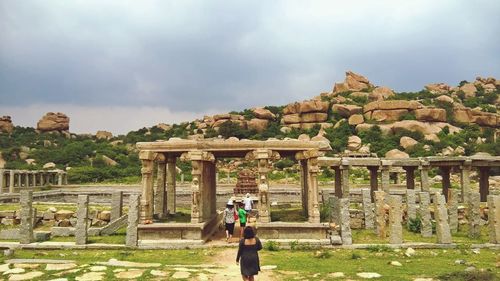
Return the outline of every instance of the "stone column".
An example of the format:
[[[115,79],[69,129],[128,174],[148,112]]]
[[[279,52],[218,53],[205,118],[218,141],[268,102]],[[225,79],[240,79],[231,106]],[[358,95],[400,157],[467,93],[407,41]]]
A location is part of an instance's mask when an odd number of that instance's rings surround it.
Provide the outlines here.
[[[342,178],[341,184],[342,186],[342,197],[345,198],[349,198],[350,192],[349,174],[349,170],[350,166],[349,165],[348,160],[342,160],[341,172]]]
[[[24,186],[25,188],[29,188],[30,185],[29,182],[30,184],[29,179],[29,172],[25,172],[23,173],[24,177]]]
[[[431,216],[429,208],[430,202],[430,196],[428,192],[419,192],[419,197],[420,205],[419,212],[421,220],[421,233],[422,237],[431,237],[432,235],[432,229]]]
[[[374,205],[372,202],[370,189],[362,189],[362,198],[364,217],[365,225],[365,229],[374,229],[374,214],[373,209]]]
[[[335,175],[335,183],[334,181],[335,189],[335,196],[337,196],[339,198],[343,197],[342,196],[342,173],[340,167],[334,167]]]
[[[395,195],[389,195],[389,201],[390,209],[389,216],[390,236],[389,240],[391,244],[403,244],[402,221],[402,200],[401,196]]]
[[[448,216],[446,207],[445,203],[445,199],[444,195],[437,193],[433,197],[435,211],[436,229],[437,239],[437,243],[448,244],[452,243],[451,235],[449,226],[448,221]]]
[[[471,161],[470,159],[467,161],[465,161],[464,165],[460,167],[461,169],[460,182],[461,180],[461,198],[462,202],[466,202],[466,197],[469,193],[471,189],[470,188],[470,179],[471,165]]]
[[[277,160],[281,157],[277,152],[265,149],[258,149],[246,154],[245,159],[250,160],[256,160],[258,164],[258,175],[259,201],[258,208],[259,218],[259,222],[266,223],[271,222],[270,209],[269,191],[268,174],[270,170],[270,160]],[[309,179],[310,175],[309,172],[307,184],[308,183],[309,190],[315,188],[314,186],[310,186],[311,180]],[[311,206],[311,203],[308,202],[308,205]],[[300,159],[296,158],[300,160],[304,160],[305,158]],[[307,199],[311,200],[311,196]]]
[[[411,167],[409,166],[407,167],[403,167],[403,168],[406,172],[406,188],[409,189],[415,189],[415,182],[414,173],[415,167]]]
[[[394,184],[398,185],[402,184],[401,183],[400,173],[399,172],[395,172],[394,175]]]
[[[68,176],[67,172],[64,172],[64,182],[63,183],[64,185],[68,185]]]
[[[4,175],[5,171],[4,169],[0,169],[0,193],[1,195],[4,191],[5,185],[5,177]]]
[[[63,176],[62,172],[58,172],[57,175],[58,181],[58,185],[61,186],[63,185]]]
[[[121,191],[114,191],[111,195],[111,221],[114,221],[122,216],[123,198],[123,192]]]
[[[421,182],[420,180],[421,186],[421,191],[424,192],[428,192],[430,191],[429,176],[428,174],[429,170],[429,166],[420,166],[420,170]]]
[[[330,213],[330,222],[340,227],[341,223],[340,212],[340,207],[339,209],[340,204],[339,199],[338,197],[334,195],[329,197]]]
[[[375,220],[376,232],[379,237],[385,239],[386,237],[386,221],[385,202],[386,192],[382,191],[376,191],[375,194]]]
[[[18,171],[17,172],[17,183],[18,189],[21,189],[22,187],[22,172]]]
[[[442,177],[442,193],[445,197],[445,200],[448,201],[448,191],[451,186],[450,179],[450,172],[451,168],[447,166],[441,166],[443,167],[439,167],[441,171]]]
[[[15,172],[14,170],[10,170],[9,173],[10,177],[9,175],[9,193],[14,193],[15,191]]]
[[[416,209],[416,193],[414,189],[407,189],[406,192],[406,202],[407,208],[408,222],[409,224],[410,220],[414,220],[417,218]]]
[[[139,152],[139,158],[142,163],[142,167],[141,171],[142,175],[142,181],[141,185],[142,189],[141,203],[140,218],[141,223],[145,224],[152,223],[153,215],[153,164],[153,160],[155,157],[154,153],[151,151],[144,150]]]
[[[456,233],[458,230],[458,206],[459,194],[459,190],[454,189],[450,189],[449,192],[447,205],[449,221],[450,229],[451,233]]]
[[[88,236],[88,213],[89,195],[78,195],[77,218],[75,233],[75,245],[83,245],[87,244]]]
[[[307,161],[305,160],[299,160],[300,174],[301,194],[301,199],[303,212],[304,216],[308,216],[309,209],[308,206],[308,194],[309,190],[308,185],[308,181],[307,176],[308,178],[307,167]]]
[[[317,175],[320,170],[318,164],[318,160],[319,154],[318,150],[309,150],[296,153],[296,159],[306,160],[307,164],[307,175],[308,197],[308,222],[313,223],[320,223],[320,217],[318,197],[318,188]],[[344,176],[343,178],[343,185],[344,183]]]
[[[39,174],[40,180],[40,186],[44,186],[45,184],[45,172],[44,174],[43,172]]]
[[[500,196],[498,196],[488,195],[487,199],[488,205],[488,213],[489,235],[489,239],[490,243],[496,244],[500,244]]]
[[[165,212],[166,196],[165,192],[166,184],[166,166],[165,156],[162,154],[158,154],[157,159],[157,183],[154,188],[154,214],[160,219],[166,218],[167,213]]]
[[[388,166],[382,166],[381,169],[381,184],[382,190],[388,193],[389,193],[390,189],[390,173],[389,171],[390,167]]]
[[[128,222],[126,233],[126,245],[130,247],[136,247],[138,244],[138,227],[140,215],[139,216],[140,204],[140,194],[131,194],[129,198]]]
[[[180,159],[184,161],[191,161],[192,165],[192,175],[193,177],[191,185],[192,196],[191,209],[191,223],[202,223],[207,216],[205,213],[207,209],[205,205],[211,202],[204,202],[204,196],[206,193],[206,189],[210,187],[209,175],[215,178],[215,175],[209,174],[207,170],[211,170],[208,165],[215,162],[215,158],[213,154],[205,151],[194,150],[182,154]]]
[[[489,194],[489,179],[488,181],[489,176],[489,172],[490,168],[488,167],[479,167],[479,184],[480,200],[481,202],[485,202],[487,201],[487,197]]]
[[[366,168],[368,168],[370,173],[370,185],[371,201],[374,202],[374,192],[378,190],[378,171],[379,167],[370,166]]]
[[[165,207],[167,213],[172,215],[176,213],[176,156],[167,155],[166,182],[167,186],[166,197],[167,195],[166,201],[167,203]],[[184,174],[181,174],[181,183],[185,182],[183,178]]]
[[[481,220],[480,213],[480,194],[476,192],[470,192],[469,195],[468,206],[468,210],[469,218],[468,216],[469,226],[469,237],[472,238],[476,238],[480,237],[481,226],[480,225]]]
[[[19,232],[20,236],[20,244],[28,244],[34,242],[33,225],[33,217],[32,198],[33,194],[32,190],[20,190],[21,221]]]
[[[340,224],[340,235],[342,240],[342,244],[345,245],[351,245],[352,243],[352,235],[350,225],[350,214],[349,210],[350,202],[348,197],[344,198],[340,198],[339,200],[339,204]]]

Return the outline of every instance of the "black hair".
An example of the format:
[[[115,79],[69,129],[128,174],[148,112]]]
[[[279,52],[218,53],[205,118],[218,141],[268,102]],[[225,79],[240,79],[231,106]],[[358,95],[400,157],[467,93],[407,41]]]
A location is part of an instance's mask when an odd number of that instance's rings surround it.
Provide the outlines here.
[[[230,205],[228,204],[225,206],[229,209],[233,209],[234,207],[234,205]]]
[[[244,230],[244,238],[246,239],[250,239],[255,237],[255,233],[254,230],[251,226],[247,226]]]

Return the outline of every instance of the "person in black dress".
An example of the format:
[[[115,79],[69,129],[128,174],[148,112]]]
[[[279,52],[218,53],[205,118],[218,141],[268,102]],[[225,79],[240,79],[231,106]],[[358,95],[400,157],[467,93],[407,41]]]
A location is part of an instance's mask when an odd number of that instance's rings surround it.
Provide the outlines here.
[[[257,275],[260,270],[260,264],[259,260],[258,251],[262,249],[262,245],[259,239],[255,235],[254,229],[250,226],[247,226],[244,230],[244,238],[240,240],[239,245],[238,251],[236,259],[237,265],[239,262],[242,276],[244,281],[254,281],[254,275]]]

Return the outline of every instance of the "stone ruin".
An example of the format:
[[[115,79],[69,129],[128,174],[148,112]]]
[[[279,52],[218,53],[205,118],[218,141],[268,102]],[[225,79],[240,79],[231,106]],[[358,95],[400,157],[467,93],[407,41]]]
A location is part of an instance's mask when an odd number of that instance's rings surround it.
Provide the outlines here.
[[[234,194],[237,195],[246,194],[248,193],[253,194],[257,194],[258,192],[258,188],[255,175],[251,170],[247,169],[243,169],[238,173],[236,186],[234,189]]]

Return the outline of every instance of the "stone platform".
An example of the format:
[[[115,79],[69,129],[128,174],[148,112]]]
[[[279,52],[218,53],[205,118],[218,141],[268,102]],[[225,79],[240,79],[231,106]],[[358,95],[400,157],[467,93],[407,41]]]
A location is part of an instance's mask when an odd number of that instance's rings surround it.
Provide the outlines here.
[[[320,223],[298,222],[271,222],[269,223],[258,223],[256,227],[258,237],[265,239],[329,239],[330,226],[326,223]]]

